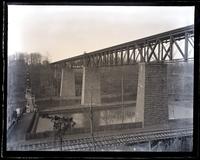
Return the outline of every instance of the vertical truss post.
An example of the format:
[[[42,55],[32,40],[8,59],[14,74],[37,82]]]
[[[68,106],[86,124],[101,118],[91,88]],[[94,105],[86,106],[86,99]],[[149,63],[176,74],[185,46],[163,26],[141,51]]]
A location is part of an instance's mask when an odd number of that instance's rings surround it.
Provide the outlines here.
[[[103,56],[104,62],[104,66],[106,66],[106,53],[104,51]]]
[[[170,36],[170,60],[174,59],[173,58],[173,39],[171,35]]]
[[[92,55],[89,56],[90,60],[90,67],[93,67],[94,65],[94,56]]]
[[[113,59],[114,53],[115,52],[111,51],[111,64],[113,65],[114,64]]]
[[[127,64],[131,63],[130,62],[130,56],[129,47],[125,48],[127,49]]]
[[[145,61],[146,56],[145,49],[145,43],[143,47],[142,45],[141,48],[143,55],[143,60],[145,63],[146,59]]]
[[[102,61],[101,57],[101,54],[99,54],[98,57],[99,58],[98,62],[98,66],[101,66],[101,61],[102,63],[101,59]]]
[[[95,66],[98,67],[98,60],[97,55],[94,55],[94,58]]]
[[[109,64],[109,53],[107,51],[106,56],[106,63],[108,67]]]
[[[104,65],[106,66],[107,61],[106,58],[106,53],[104,52],[103,56],[104,54]]]
[[[92,61],[91,64],[92,67],[95,67],[95,55],[91,55],[93,56],[90,56]]]
[[[115,65],[117,65],[118,61],[118,54],[117,56],[118,52],[117,54],[118,50],[116,50],[115,53]]]
[[[133,62],[135,63],[136,62],[136,58],[135,47],[133,47],[133,52],[132,50],[133,58]]]
[[[143,47],[141,45],[141,48],[138,48],[140,56],[140,62],[144,62],[145,60],[143,56]]]
[[[108,56],[109,60],[109,64],[111,67],[112,63],[112,59],[111,55],[112,57],[112,52],[110,50]]]
[[[158,57],[157,61],[160,61],[160,56],[161,58],[160,54],[161,56],[160,49],[160,41],[158,41]]]
[[[163,41],[160,40],[159,42],[161,45],[161,58],[160,58],[162,62],[164,60],[163,55],[163,44],[164,46]]]
[[[149,51],[149,45],[147,41],[146,46],[147,46],[146,53],[146,60],[148,63]]]
[[[112,54],[110,50],[109,55],[109,64],[111,67],[112,63],[112,56],[111,58]]]
[[[102,62],[102,66],[104,66],[104,62],[105,64],[104,59],[104,53],[102,53],[101,56]]]
[[[185,36],[185,49],[184,60],[187,61],[188,59],[188,33],[186,31]]]
[[[99,59],[98,55],[95,55],[95,59],[96,67],[100,66],[99,65]]]
[[[120,50],[121,56],[121,65],[123,65],[123,49]]]
[[[101,63],[103,63],[102,54],[99,54],[99,66],[100,66],[104,65]]]

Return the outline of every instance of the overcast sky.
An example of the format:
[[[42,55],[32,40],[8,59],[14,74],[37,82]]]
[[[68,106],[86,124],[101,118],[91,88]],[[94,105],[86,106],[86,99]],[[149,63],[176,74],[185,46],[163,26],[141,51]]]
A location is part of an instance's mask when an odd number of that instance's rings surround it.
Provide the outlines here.
[[[29,53],[34,52],[38,52],[46,56],[48,55],[52,62],[81,54],[85,52],[89,52],[126,42],[145,37],[173,29],[190,25],[194,23],[194,7],[143,7],[121,6],[26,6],[8,5],[8,54],[14,54],[17,52],[25,52]]]

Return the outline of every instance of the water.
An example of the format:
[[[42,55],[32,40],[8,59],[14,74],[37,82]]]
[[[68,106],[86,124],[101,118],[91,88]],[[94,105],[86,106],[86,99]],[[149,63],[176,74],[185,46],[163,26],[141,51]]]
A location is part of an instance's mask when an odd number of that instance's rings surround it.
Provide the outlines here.
[[[93,115],[93,125],[96,126],[103,126],[116,124],[127,123],[134,123],[135,121],[135,107],[124,107],[124,113],[122,109],[123,108],[112,109],[108,110],[94,111],[92,115]],[[193,118],[193,111],[192,102],[186,102],[170,102],[169,105],[169,119],[176,119],[189,118]],[[59,115],[61,115],[67,117],[73,117],[73,121],[77,124],[73,127],[76,128],[90,128],[91,122],[91,116],[90,112],[84,113],[76,113],[70,114],[64,113]],[[52,123],[50,119],[40,117],[38,123],[37,129],[36,132],[52,131],[53,129],[53,121]]]
[[[115,124],[128,123],[135,122],[135,107],[124,107],[124,113],[121,108],[109,110],[94,111],[93,114],[93,121],[94,125],[102,126]],[[69,114],[65,113],[61,115],[64,116],[69,117],[73,117],[73,121],[77,124],[73,127],[76,128],[88,128],[90,127],[91,119],[91,114],[89,113],[79,113]],[[37,129],[36,132],[52,131],[53,129],[53,122],[49,119],[40,117],[38,123]]]

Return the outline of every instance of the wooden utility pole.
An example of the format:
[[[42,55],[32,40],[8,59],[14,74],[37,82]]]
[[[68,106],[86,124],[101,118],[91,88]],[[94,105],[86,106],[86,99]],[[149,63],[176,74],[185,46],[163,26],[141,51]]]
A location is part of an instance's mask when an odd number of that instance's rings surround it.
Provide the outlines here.
[[[91,93],[90,106],[90,120],[91,124],[90,122],[91,130],[91,134],[93,143],[94,151],[95,149],[95,144],[94,137],[93,124],[93,113],[92,102],[93,104],[92,99],[92,87],[91,89]]]
[[[122,69],[122,73],[121,84],[121,95],[122,109],[122,125],[124,122],[124,76],[123,71]]]

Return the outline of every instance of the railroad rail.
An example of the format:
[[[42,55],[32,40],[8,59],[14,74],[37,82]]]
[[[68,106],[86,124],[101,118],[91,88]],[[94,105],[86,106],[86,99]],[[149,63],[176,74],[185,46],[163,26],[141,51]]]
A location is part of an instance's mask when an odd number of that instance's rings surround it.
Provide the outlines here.
[[[148,131],[137,133],[127,133],[115,135],[111,135],[93,136],[95,137],[88,136],[81,138],[67,139],[63,140],[62,145],[63,150],[69,151],[88,150],[97,150],[105,147],[114,146],[124,145],[151,141],[154,140],[160,140],[170,138],[185,137],[192,136],[193,134],[193,127],[185,129],[186,128],[172,129],[164,129],[153,131]],[[41,150],[45,151],[50,150],[59,150],[60,146],[60,142],[58,140],[54,141],[42,142],[29,144],[7,145],[8,149],[13,150],[19,150],[28,151]]]
[[[177,61],[181,60],[185,61],[194,58],[189,56],[189,48],[194,48],[194,26],[192,25],[162,33],[155,35],[132,41],[114,46],[95,51],[70,58],[55,62],[51,63],[51,66],[56,69],[59,69],[64,67],[75,68],[80,68],[84,66],[89,67],[117,66],[122,65],[126,65],[135,64],[139,62],[158,62],[173,61]],[[184,46],[182,47],[180,42],[184,43]]]

